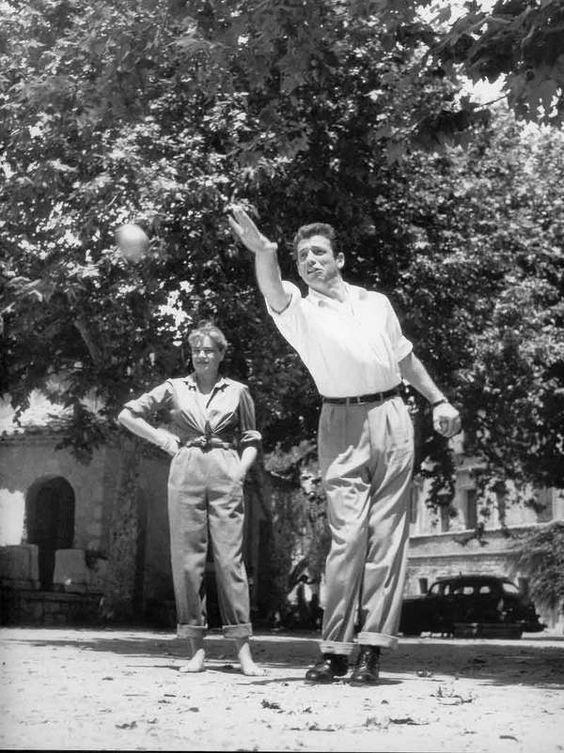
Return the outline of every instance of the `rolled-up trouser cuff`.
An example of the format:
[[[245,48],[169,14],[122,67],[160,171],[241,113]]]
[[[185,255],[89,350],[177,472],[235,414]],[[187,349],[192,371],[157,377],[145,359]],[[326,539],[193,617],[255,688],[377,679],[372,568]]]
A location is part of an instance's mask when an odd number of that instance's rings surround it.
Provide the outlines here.
[[[179,638],[198,639],[203,639],[206,634],[207,630],[207,626],[199,626],[184,624],[177,624],[177,635]]]
[[[246,638],[252,636],[252,627],[251,623],[240,623],[242,624],[230,625],[223,625],[222,628],[223,634],[225,638],[235,639],[240,638]]]
[[[398,645],[398,637],[382,633],[366,632],[360,632],[357,637],[358,644],[362,645],[375,646],[396,649]]]
[[[322,654],[334,654],[350,656],[353,652],[355,647],[355,643],[330,641],[321,641],[320,648]]]

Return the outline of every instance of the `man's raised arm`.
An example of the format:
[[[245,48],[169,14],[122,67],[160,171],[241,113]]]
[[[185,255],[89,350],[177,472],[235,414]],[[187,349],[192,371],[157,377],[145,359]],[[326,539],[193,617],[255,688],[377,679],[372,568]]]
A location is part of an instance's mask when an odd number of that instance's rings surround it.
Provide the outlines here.
[[[280,270],[277,258],[277,244],[270,241],[262,235],[253,221],[241,207],[232,207],[232,216],[228,216],[229,223],[235,235],[255,256],[255,269],[259,288],[265,297],[270,307],[276,312],[281,312],[286,308],[291,297],[283,288]]]

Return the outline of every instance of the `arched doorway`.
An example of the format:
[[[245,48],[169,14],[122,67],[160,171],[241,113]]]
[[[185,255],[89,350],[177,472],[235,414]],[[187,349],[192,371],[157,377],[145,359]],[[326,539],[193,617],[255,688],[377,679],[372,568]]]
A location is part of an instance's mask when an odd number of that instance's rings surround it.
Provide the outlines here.
[[[59,549],[72,548],[74,536],[75,498],[74,492],[68,481],[62,477],[53,477],[37,481],[30,487],[26,499],[26,517],[27,543],[38,545],[38,557],[39,577],[42,590],[50,590],[52,586],[55,562],[55,552]]]

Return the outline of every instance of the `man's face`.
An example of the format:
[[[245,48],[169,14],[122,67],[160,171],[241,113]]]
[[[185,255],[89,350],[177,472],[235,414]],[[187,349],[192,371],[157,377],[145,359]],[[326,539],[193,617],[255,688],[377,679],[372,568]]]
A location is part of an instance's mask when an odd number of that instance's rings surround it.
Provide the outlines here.
[[[296,253],[298,273],[307,285],[315,289],[323,290],[335,277],[339,276],[344,263],[344,257],[342,253],[335,255],[332,248],[331,241],[323,235],[314,235],[299,242]]]

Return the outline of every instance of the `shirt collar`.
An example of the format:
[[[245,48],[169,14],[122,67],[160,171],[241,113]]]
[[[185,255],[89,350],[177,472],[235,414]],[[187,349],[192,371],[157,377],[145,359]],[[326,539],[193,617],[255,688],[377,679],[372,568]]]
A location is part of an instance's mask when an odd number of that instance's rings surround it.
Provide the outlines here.
[[[197,390],[197,383],[195,377],[195,372],[190,373],[192,374],[187,375],[184,379],[189,389],[193,390]],[[226,378],[221,375],[218,380],[214,386],[212,392],[214,392],[220,389],[224,389],[228,386],[228,382]]]
[[[318,306],[331,305],[339,305],[339,301],[312,288],[308,288],[309,292],[307,298],[312,303]],[[350,302],[362,299],[366,293],[365,289],[358,286],[352,285],[343,281],[347,297]]]

